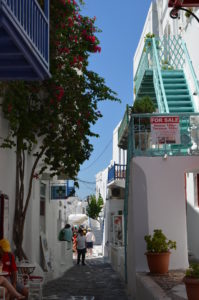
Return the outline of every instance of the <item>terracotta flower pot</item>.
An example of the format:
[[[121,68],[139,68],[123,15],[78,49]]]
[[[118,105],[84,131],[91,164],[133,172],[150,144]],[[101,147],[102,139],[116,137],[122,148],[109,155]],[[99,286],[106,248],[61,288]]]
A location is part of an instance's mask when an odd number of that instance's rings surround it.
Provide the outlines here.
[[[199,279],[195,278],[190,278],[192,277],[185,276],[183,280],[184,284],[185,283],[187,295],[188,296],[188,300],[198,300],[199,298]]]
[[[146,255],[149,268],[150,272],[154,274],[164,274],[168,272],[169,266],[170,252],[158,253],[148,253],[148,252],[144,254]]]

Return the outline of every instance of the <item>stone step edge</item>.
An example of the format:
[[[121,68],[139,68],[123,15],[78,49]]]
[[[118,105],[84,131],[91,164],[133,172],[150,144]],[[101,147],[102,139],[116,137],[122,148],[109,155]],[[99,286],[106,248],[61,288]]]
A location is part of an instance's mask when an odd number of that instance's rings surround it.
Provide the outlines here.
[[[136,273],[136,299],[140,299],[155,300],[172,300],[172,298],[168,297],[164,291],[150,276],[145,273]]]

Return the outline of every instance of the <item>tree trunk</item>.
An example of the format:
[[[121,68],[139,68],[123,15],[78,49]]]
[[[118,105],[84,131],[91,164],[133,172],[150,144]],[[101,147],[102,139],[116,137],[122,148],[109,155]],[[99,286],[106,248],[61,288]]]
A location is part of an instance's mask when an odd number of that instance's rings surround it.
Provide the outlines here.
[[[24,225],[25,217],[23,214],[24,191],[24,173],[25,157],[24,152],[25,151],[21,150],[20,143],[19,139],[17,140],[16,153],[16,183],[15,204],[15,209],[13,227],[13,239],[16,246],[16,255],[20,260],[26,257],[22,247],[23,237]]]
[[[16,184],[15,205],[15,209],[13,227],[13,240],[15,244],[16,248],[15,252],[17,257],[21,260],[24,259],[28,259],[23,249],[24,225],[27,211],[31,196],[33,179],[36,167],[46,148],[42,148],[40,152],[36,157],[35,161],[32,167],[28,185],[28,192],[26,198],[24,196],[24,173],[26,160],[24,151],[21,147],[21,143],[18,138],[16,149]]]

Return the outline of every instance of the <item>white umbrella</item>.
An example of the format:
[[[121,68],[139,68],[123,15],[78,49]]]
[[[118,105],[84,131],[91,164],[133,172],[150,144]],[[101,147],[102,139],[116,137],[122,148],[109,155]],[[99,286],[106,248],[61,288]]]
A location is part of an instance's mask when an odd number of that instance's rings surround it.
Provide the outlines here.
[[[84,223],[84,222],[88,220],[88,219],[87,215],[83,214],[70,214],[68,217],[68,223],[74,225],[80,225]]]

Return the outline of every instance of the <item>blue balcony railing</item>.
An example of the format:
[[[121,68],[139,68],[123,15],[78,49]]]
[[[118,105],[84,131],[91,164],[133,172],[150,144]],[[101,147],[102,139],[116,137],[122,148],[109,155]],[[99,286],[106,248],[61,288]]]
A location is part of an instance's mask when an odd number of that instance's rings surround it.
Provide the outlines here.
[[[51,77],[49,70],[49,0],[44,0],[44,11],[40,6],[37,0],[0,0],[0,80],[43,80]]]
[[[126,177],[126,165],[116,164],[115,164],[109,168],[108,171],[108,183],[110,183],[112,181],[121,179],[125,179]]]
[[[179,113],[177,114],[148,114],[140,115],[142,114],[133,115],[130,122],[129,127],[130,132],[129,137],[131,140],[131,156],[163,156],[166,154],[169,156],[184,156],[199,155],[199,113]],[[159,127],[159,118],[165,118],[163,117],[170,118],[175,117],[179,119],[179,130],[176,130],[176,127],[172,124],[167,126],[170,126],[170,131],[166,130],[164,125],[160,124],[160,127],[155,130],[152,127],[151,122],[152,118],[157,121]]]
[[[49,0],[45,1],[45,9],[43,13],[43,11],[37,1],[38,0],[0,0],[0,4],[1,8],[10,20],[25,34],[29,41],[31,47],[34,47],[37,53],[43,61],[43,63],[49,68]]]

